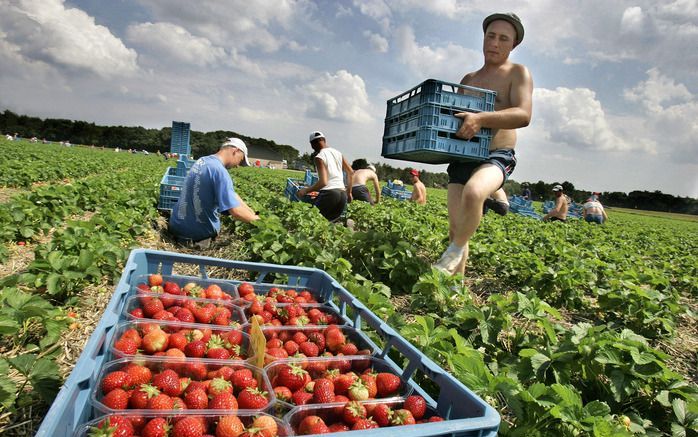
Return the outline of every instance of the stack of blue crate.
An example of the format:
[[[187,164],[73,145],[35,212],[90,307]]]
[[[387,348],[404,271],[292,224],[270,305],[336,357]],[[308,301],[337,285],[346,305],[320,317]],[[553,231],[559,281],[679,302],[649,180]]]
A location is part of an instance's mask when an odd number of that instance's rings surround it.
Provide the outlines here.
[[[178,154],[177,166],[168,168],[163,177],[160,184],[160,195],[158,203],[158,210],[167,212],[171,212],[179,199],[183,186],[184,180],[195,161],[188,158],[191,153],[190,140],[190,123],[172,121],[172,128],[170,153],[174,153]]]
[[[492,135],[490,129],[484,128],[470,140],[464,140],[455,136],[463,120],[454,115],[463,112],[472,112],[493,111],[496,93],[493,91],[430,79],[408,91],[387,101],[387,109],[385,121],[382,151],[382,157],[433,164],[440,164],[458,161],[483,161],[488,155]]]

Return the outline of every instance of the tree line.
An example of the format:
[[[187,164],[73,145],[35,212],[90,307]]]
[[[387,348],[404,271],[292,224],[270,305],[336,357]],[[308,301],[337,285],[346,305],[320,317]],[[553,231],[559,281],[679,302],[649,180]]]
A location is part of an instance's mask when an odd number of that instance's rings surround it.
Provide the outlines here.
[[[27,138],[35,137],[55,142],[60,141],[69,141],[74,144],[94,145],[115,148],[146,150],[150,152],[165,152],[170,150],[171,128],[147,129],[142,127],[118,126],[102,126],[82,121],[75,121],[64,119],[45,119],[17,114],[7,110],[0,113],[0,132]],[[314,165],[312,155],[306,153],[302,155],[293,147],[262,138],[253,138],[231,131],[220,130],[211,132],[190,131],[190,143],[193,155],[197,157],[214,153],[225,138],[235,136],[244,140],[250,149],[250,154],[256,158],[269,159],[285,159],[295,167],[306,166],[311,169]],[[675,196],[657,191],[631,191],[630,193],[618,192],[602,192],[601,197],[602,203],[607,206],[698,215],[698,200],[688,197]],[[374,163],[379,178],[384,181],[398,179],[409,183],[411,179],[409,173],[412,167],[399,168],[385,163]],[[447,173],[437,173],[420,170],[420,178],[427,187],[447,188],[448,178]],[[559,182],[548,183],[539,181],[528,183],[534,200],[543,200],[552,199],[552,187]],[[590,196],[590,191],[575,188],[572,183],[566,181],[561,183],[565,193],[577,202],[582,202]],[[508,180],[504,187],[508,195],[521,194],[522,190],[521,183],[514,180]]]
[[[54,142],[65,141],[75,144],[102,146],[109,148],[115,148],[145,150],[153,153],[170,151],[171,127],[164,127],[160,129],[148,129],[138,126],[102,126],[87,122],[62,119],[45,119],[17,114],[5,109],[0,115],[0,132],[25,138],[36,138]],[[262,138],[253,138],[231,131],[198,132],[191,130],[190,135],[190,146],[195,157],[204,156],[215,152],[225,138],[233,136],[241,138],[248,146],[253,157],[265,159],[285,159],[290,162],[298,157],[299,151],[290,145],[277,144],[273,141]]]

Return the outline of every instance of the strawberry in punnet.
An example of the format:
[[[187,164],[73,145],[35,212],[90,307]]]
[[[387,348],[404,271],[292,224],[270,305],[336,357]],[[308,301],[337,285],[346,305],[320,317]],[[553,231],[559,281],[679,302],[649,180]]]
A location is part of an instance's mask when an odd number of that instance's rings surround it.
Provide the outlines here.
[[[224,348],[225,342],[221,337],[217,335],[213,335],[210,339],[207,344],[207,348],[206,357],[213,359],[230,359],[230,352]]]
[[[369,398],[375,398],[377,395],[377,386],[375,374],[371,373],[365,373],[360,376],[360,378],[368,390],[369,394]]]
[[[339,352],[342,346],[345,344],[346,340],[345,336],[339,328],[335,326],[336,327],[328,327],[325,332],[325,340],[327,349],[333,352]]]
[[[216,427],[216,437],[237,437],[241,435],[244,431],[244,426],[242,422],[238,416],[233,415],[221,416]]]
[[[348,426],[343,423],[339,422],[338,422],[331,424],[328,428],[329,432],[332,433],[342,432],[346,432],[351,430]]]
[[[157,352],[163,352],[167,349],[168,343],[168,335],[159,328],[148,333],[143,337],[142,346],[145,352],[149,354],[153,354]]]
[[[183,351],[188,343],[188,341],[184,333],[180,332],[175,332],[169,335],[168,348],[175,348],[179,350]]]
[[[335,394],[346,395],[350,386],[359,378],[352,372],[344,374],[339,375],[334,379],[335,389]]]
[[[262,409],[266,407],[269,401],[266,396],[267,396],[267,392],[258,389],[252,388],[247,388],[239,393],[238,398],[238,405],[240,409]]]
[[[261,432],[263,436],[268,437],[276,437],[278,434],[278,425],[276,421],[270,416],[257,416],[252,423],[252,428],[256,428]]]
[[[145,297],[141,299],[141,306],[143,310],[144,315],[149,318],[153,317],[155,314],[164,310],[164,306],[162,302],[159,298],[155,297]]]
[[[173,409],[174,403],[173,399],[167,395],[162,393],[155,396],[148,400],[147,409],[162,410],[169,410]]]
[[[314,357],[318,356],[320,351],[319,350],[318,346],[314,343],[307,341],[299,345],[299,349],[300,353],[301,353],[308,357]]]
[[[313,402],[322,404],[334,402],[335,398],[334,389],[334,385],[329,379],[323,378],[315,379],[315,383],[313,391]]]
[[[318,346],[319,351],[324,351],[326,346],[325,337],[323,333],[317,332],[310,332],[307,337],[307,341],[314,343]]]
[[[439,416],[432,416],[426,421],[429,422],[440,422],[446,420]]]
[[[138,307],[139,308],[135,308],[130,311],[129,310],[129,314],[135,318],[144,318],[145,316],[144,312],[142,308]]]
[[[171,437],[203,437],[205,431],[204,426],[202,422],[199,418],[193,417],[185,417],[176,422],[172,430]]]
[[[379,404],[375,406],[371,414],[376,423],[381,427],[385,427],[389,426],[393,415],[393,410],[386,404]]]
[[[312,415],[304,418],[300,423],[298,427],[298,434],[303,435],[318,434],[329,433],[329,429],[323,420],[323,419],[318,416]]]
[[[286,341],[283,345],[284,350],[288,353],[289,357],[299,352],[299,344],[292,340]]]
[[[379,397],[386,397],[397,394],[397,392],[401,385],[401,380],[397,375],[390,373],[385,372],[381,372],[376,375],[376,382],[378,394]]]
[[[90,435],[95,437],[99,436],[120,437],[130,437],[134,435],[134,428],[129,418],[118,416],[112,416],[100,422],[97,427],[92,429]]]
[[[135,386],[149,383],[152,377],[152,373],[149,368],[139,364],[135,363],[129,363],[121,370],[128,374],[130,378],[132,385]]]
[[[284,386],[278,386],[274,388],[274,392],[277,399],[281,401],[290,402],[292,401],[292,397],[293,393],[292,394],[291,390]]]
[[[238,404],[237,400],[233,394],[229,392],[224,392],[214,396],[209,403],[208,407],[209,409],[226,410],[238,410]]]
[[[402,425],[412,425],[416,423],[415,419],[410,411],[405,409],[399,409],[394,411],[391,420],[391,425],[399,426]]]
[[[192,341],[185,346],[184,351],[186,356],[196,358],[203,358],[206,353],[206,343],[200,340]]]
[[[186,364],[186,374],[190,376],[192,379],[201,380],[207,377],[208,370],[205,364],[199,362],[197,363],[191,362]]]
[[[287,387],[292,391],[295,391],[303,387],[310,379],[308,372],[299,366],[292,364],[283,364],[278,367],[275,385],[281,385]]]
[[[415,420],[419,420],[422,419],[426,412],[426,403],[425,399],[421,396],[415,395],[411,395],[406,398],[404,403],[403,408],[411,412]]]
[[[348,388],[347,396],[352,400],[357,401],[361,401],[369,399],[369,393],[368,389],[363,382],[359,378]]]
[[[210,299],[214,299],[218,300],[223,299],[223,294],[224,294],[220,286],[216,284],[210,284],[205,290],[205,292],[206,298]]]
[[[163,283],[163,279],[162,275],[158,274],[150,274],[148,278],[148,285],[152,287],[153,286],[161,286]]]
[[[113,410],[122,410],[127,409],[129,400],[129,394],[124,390],[120,388],[116,388],[107,393],[101,400],[102,404],[109,408]]]
[[[237,289],[240,296],[243,297],[249,294],[254,294],[254,288],[251,284],[244,282],[239,285]]]
[[[207,393],[202,389],[194,389],[186,393],[184,397],[184,401],[188,409],[204,409],[208,408],[209,402]]]
[[[203,288],[195,283],[193,282],[189,282],[182,287],[182,291],[183,291],[185,295],[195,297],[205,297]]]
[[[138,346],[136,342],[129,338],[122,337],[118,340],[114,342],[114,348],[120,352],[124,355],[135,355],[138,351]]]
[[[293,393],[291,400],[292,403],[296,405],[305,405],[309,403],[313,398],[313,394],[308,392],[304,390],[298,390]]]
[[[169,294],[176,295],[182,295],[182,291],[178,284],[174,282],[168,281],[163,284],[163,288],[164,292]]]
[[[160,394],[159,390],[155,387],[149,384],[143,384],[138,387],[131,393],[129,401],[129,405],[131,409],[146,409],[148,405],[148,401],[152,398]]]
[[[250,369],[245,368],[239,369],[233,372],[231,379],[232,383],[237,390],[242,390],[249,387],[253,388],[257,387],[258,383]]]
[[[166,437],[169,435],[171,428],[166,419],[161,417],[157,417],[150,420],[143,428],[141,432],[141,437]]]
[[[101,384],[102,392],[106,394],[117,388],[127,390],[131,387],[132,383],[131,378],[128,373],[121,371],[114,371],[107,374],[103,379]]]
[[[346,343],[340,348],[340,352],[344,355],[349,356],[358,354],[358,348],[355,344],[351,343]]]
[[[352,401],[345,404],[342,410],[342,419],[347,425],[352,426],[359,420],[367,418],[367,413],[366,409],[362,404],[357,401]]]
[[[208,393],[211,397],[225,392],[229,393],[233,393],[233,385],[228,381],[222,378],[213,378],[209,384],[208,389]]]
[[[352,427],[351,429],[353,430],[357,430],[374,429],[379,427],[377,423],[374,420],[370,419],[361,419],[355,423]]]
[[[158,388],[164,393],[170,396],[175,397],[180,395],[182,391],[179,375],[173,370],[167,369],[158,374],[153,377],[153,385]]]
[[[292,337],[293,341],[294,341],[300,345],[300,344],[305,342],[309,340],[309,337],[304,333],[300,331],[295,332]]]
[[[175,316],[179,321],[187,323],[195,323],[196,319],[194,315],[190,309],[186,308],[180,308],[175,314]]]

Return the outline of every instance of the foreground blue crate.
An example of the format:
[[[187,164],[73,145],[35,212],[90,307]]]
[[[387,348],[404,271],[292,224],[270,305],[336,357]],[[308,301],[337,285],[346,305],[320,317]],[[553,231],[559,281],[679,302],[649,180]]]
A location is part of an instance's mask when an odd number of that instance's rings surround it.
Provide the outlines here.
[[[190,141],[190,123],[172,121],[170,152],[180,155],[188,156],[191,154]]]
[[[456,137],[454,133],[443,131],[433,128],[425,128],[416,131],[389,138],[383,137],[382,156],[393,159],[433,164],[443,164],[458,161],[483,161],[488,157],[491,138],[486,136],[482,137],[476,136],[467,141]]]
[[[89,398],[95,387],[100,369],[111,357],[106,347],[111,343],[128,294],[143,276],[153,273],[173,275],[176,267],[195,268],[199,271],[201,280],[218,279],[208,276],[211,269],[226,269],[239,275],[245,271],[256,289],[268,289],[277,282],[297,288],[307,288],[322,302],[342,315],[355,330],[373,333],[366,338],[375,356],[383,359],[412,386],[415,392],[425,397],[430,408],[448,421],[409,426],[399,431],[406,436],[434,436],[438,435],[492,437],[497,435],[500,419],[496,411],[456,379],[438,366],[379,318],[328,274],[319,269],[237,261],[159,251],[138,249],[132,251],[109,305],[71,373],[48,412],[36,435],[41,437],[56,436],[70,436],[85,423],[101,414],[90,405]],[[426,377],[440,390],[435,399],[414,380],[415,376]],[[395,435],[395,428],[371,430],[371,435],[382,436]],[[241,281],[227,280],[233,285]]]

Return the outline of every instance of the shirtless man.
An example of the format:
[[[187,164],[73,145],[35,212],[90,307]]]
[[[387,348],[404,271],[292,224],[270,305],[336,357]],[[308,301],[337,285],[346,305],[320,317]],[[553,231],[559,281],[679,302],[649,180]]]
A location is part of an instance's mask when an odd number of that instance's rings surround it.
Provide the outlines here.
[[[583,205],[583,217],[586,222],[602,224],[609,219],[602,204],[594,197],[589,197]]]
[[[413,186],[413,191],[410,200],[420,205],[426,204],[426,189],[424,185],[419,178],[419,170],[413,169],[409,172],[412,178]]]
[[[450,275],[464,272],[468,257],[468,242],[477,229],[481,220],[485,201],[490,196],[501,202],[506,202],[506,196],[501,188],[517,164],[514,153],[517,138],[515,129],[528,126],[531,118],[533,81],[528,69],[523,65],[511,63],[509,53],[524,39],[524,28],[519,18],[514,13],[498,13],[488,16],[483,22],[484,40],[483,44],[484,64],[481,69],[465,75],[460,84],[497,91],[494,112],[464,113],[457,114],[463,121],[457,135],[465,139],[471,139],[483,127],[491,128],[493,133],[489,158],[483,163],[451,163],[448,168],[449,179],[448,192],[449,234],[450,244],[434,267]]]
[[[558,184],[553,187],[552,191],[555,193],[556,198],[556,202],[555,207],[548,212],[543,218],[544,221],[559,221],[566,222],[567,215],[569,207],[568,202],[568,198],[563,192],[563,187]]]
[[[372,205],[380,201],[381,191],[378,177],[375,170],[375,166],[371,165],[367,165],[364,167],[359,167],[361,161],[365,164],[365,160],[355,160],[352,164],[352,169],[354,170],[352,192],[352,196],[353,200],[359,200],[368,202]],[[375,203],[367,186],[367,181],[371,181],[374,188],[375,196]]]

